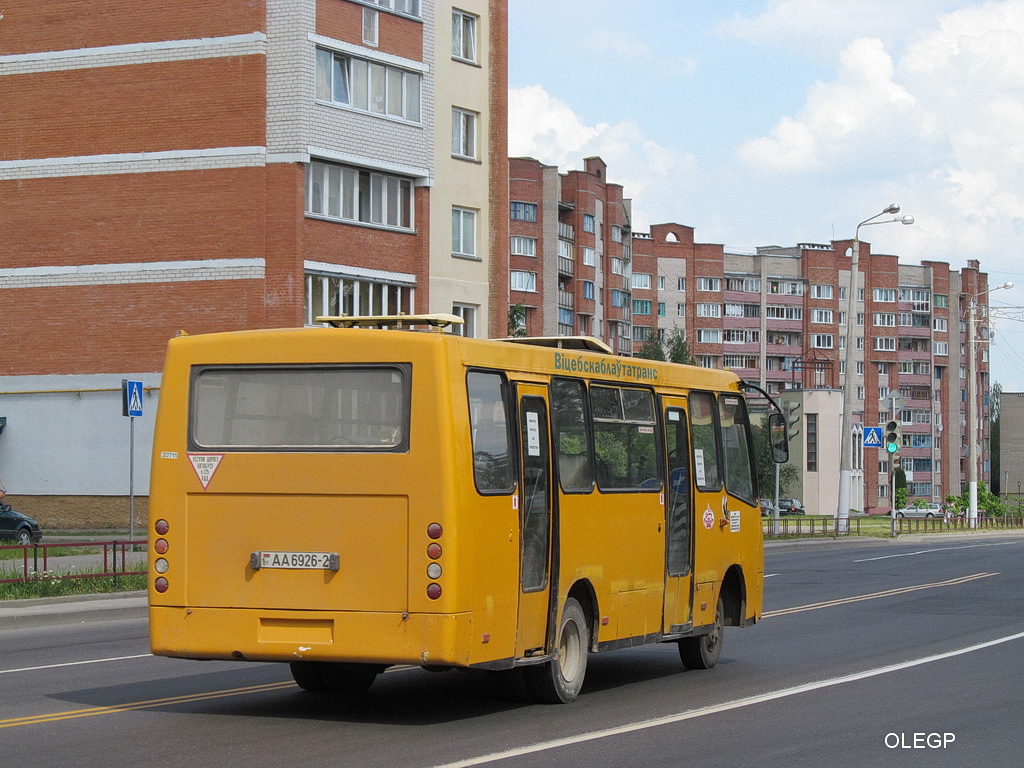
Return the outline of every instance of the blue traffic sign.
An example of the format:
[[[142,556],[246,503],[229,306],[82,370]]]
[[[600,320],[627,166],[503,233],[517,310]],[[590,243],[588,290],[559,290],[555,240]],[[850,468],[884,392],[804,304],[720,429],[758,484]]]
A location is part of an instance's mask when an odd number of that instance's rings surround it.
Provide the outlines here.
[[[133,417],[139,417],[143,416],[143,381],[122,380],[122,411],[124,416]]]
[[[883,429],[880,427],[863,427],[863,447],[870,448],[882,448]]]

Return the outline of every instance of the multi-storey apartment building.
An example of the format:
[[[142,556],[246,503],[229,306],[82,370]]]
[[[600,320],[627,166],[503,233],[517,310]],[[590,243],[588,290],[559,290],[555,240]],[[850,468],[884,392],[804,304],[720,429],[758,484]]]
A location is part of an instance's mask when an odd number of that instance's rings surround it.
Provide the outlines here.
[[[985,318],[987,278],[974,260],[958,271],[940,260],[905,266],[896,256],[872,253],[870,243],[861,243],[856,318],[847,318],[851,241],[760,248],[753,254],[730,253],[721,245],[695,242],[694,228],[675,223],[655,224],[648,233],[632,233],[632,248],[619,250],[606,213],[622,209],[629,222],[629,206],[620,186],[608,183],[605,164],[591,157],[583,170],[564,173],[531,159],[511,159],[511,300],[528,308],[526,324],[530,335],[596,334],[622,352],[626,335],[635,354],[650,334],[682,329],[698,365],[729,368],[772,392],[783,393],[794,415],[795,459],[801,470],[800,494],[814,512],[834,513],[838,499],[838,443],[847,338],[856,345],[854,378],[855,508],[878,513],[890,509],[892,464],[883,449],[862,445],[863,430],[897,418],[902,428],[901,460],[912,499],[941,500],[968,482],[968,398],[967,306],[977,300],[976,317]],[[975,370],[979,407],[979,480],[988,481],[987,407],[988,377],[987,340],[977,332]]]
[[[890,461],[884,450],[861,444],[862,427],[884,425],[891,417],[900,420],[903,444],[899,456],[911,497],[937,501],[959,492],[968,479],[966,447],[972,435],[967,427],[967,304],[977,298],[979,318],[985,316],[986,276],[974,260],[957,272],[944,262],[926,261],[919,265],[900,265],[896,256],[870,253],[870,243],[860,243],[862,271],[857,290],[857,316],[851,320],[846,311],[850,277],[847,240],[824,245],[803,244],[794,248],[765,247],[752,254],[727,253],[705,245],[702,259],[692,241],[692,230],[674,225],[659,225],[634,240],[634,273],[657,268],[660,312],[656,322],[641,311],[633,316],[635,338],[644,338],[643,325],[663,331],[675,308],[699,365],[728,367],[770,391],[840,389],[845,386],[845,344],[856,343],[855,416],[856,476],[861,479],[853,507],[870,511],[886,511],[890,504]],[[832,413],[804,412],[800,422],[804,474],[835,469],[820,461],[821,446],[838,422],[839,412]],[[987,411],[988,373],[987,342],[976,333],[980,439],[984,444],[978,478],[988,481]],[[825,498],[832,493],[827,484],[816,483]]]
[[[0,25],[0,299],[0,414],[8,418],[0,443],[0,474],[23,510],[71,495],[93,495],[96,507],[127,490],[126,431],[118,402],[121,378],[142,379],[155,405],[165,342],[173,334],[308,324],[319,314],[444,311],[464,316],[466,333],[485,336],[504,331],[507,313],[507,0],[461,0],[457,5],[431,0],[227,0],[212,5],[194,0],[156,0],[140,8],[122,0],[96,0],[84,13],[80,3],[10,0]],[[139,488],[146,488],[148,469],[141,461]],[[141,420],[140,444],[146,445],[148,419]]]
[[[630,201],[623,197],[621,185],[607,182],[607,167],[600,158],[586,158],[584,170],[561,173],[530,158],[510,159],[510,304],[525,309],[524,328],[528,335],[588,335],[600,338],[621,354],[632,354],[630,271],[632,243]]]

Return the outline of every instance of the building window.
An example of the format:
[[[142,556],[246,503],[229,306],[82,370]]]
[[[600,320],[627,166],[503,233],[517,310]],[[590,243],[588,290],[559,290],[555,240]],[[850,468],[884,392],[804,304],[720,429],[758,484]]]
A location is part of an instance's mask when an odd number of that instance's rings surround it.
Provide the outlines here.
[[[477,135],[478,113],[458,108],[452,108],[452,154],[457,157],[469,159],[477,159]]]
[[[933,304],[935,308],[948,308],[948,295],[940,294],[933,294]]]
[[[652,310],[652,302],[648,300],[633,299],[633,309],[632,311],[634,315],[650,315]]]
[[[367,8],[363,8],[362,13],[362,39],[364,44],[376,47],[378,44],[378,13],[375,9]]]
[[[948,356],[948,350],[949,346],[948,342],[937,342],[933,342],[933,354],[941,356]]]
[[[879,337],[875,337],[874,342],[874,351],[896,351],[896,337],[887,337],[881,336]]]
[[[651,275],[643,273],[633,273],[631,279],[632,289],[651,289]]]
[[[896,313],[873,313],[873,324],[877,327],[896,327]]]
[[[458,10],[452,10],[452,56],[459,60],[473,63],[477,63],[477,27],[478,17]]]
[[[686,292],[686,277],[679,277],[677,284],[677,290],[681,292]]]
[[[306,325],[313,325],[317,316],[413,314],[413,284],[407,283],[355,276],[344,276],[307,273],[305,277],[305,287],[304,308]]]
[[[697,291],[721,291],[721,279],[712,277],[698,277],[697,282]]]
[[[516,255],[532,257],[536,257],[536,238],[519,236],[511,236],[511,254]]]
[[[933,330],[937,332],[947,332],[948,328],[947,319],[937,317],[933,319]]]
[[[717,329],[697,329],[697,343],[721,344],[721,331]]]
[[[418,73],[324,49],[316,49],[316,99],[347,106],[357,110],[419,123],[421,119],[420,94],[421,77]]]
[[[817,413],[807,413],[805,416],[806,438],[806,448],[807,472],[818,472],[818,467],[817,456],[818,440]]]
[[[594,215],[590,214],[583,214],[583,231],[590,233],[594,233],[596,229],[595,220]]]
[[[834,339],[832,334],[812,334],[812,342],[811,346],[814,348],[823,349],[832,349],[833,347]]]
[[[476,337],[476,318],[478,309],[475,305],[453,304],[452,309],[452,314],[463,319],[463,323],[461,325],[453,323],[449,328],[449,332],[455,335],[471,338]]]
[[[833,297],[833,285],[817,284],[811,285],[811,298],[818,299],[824,299],[831,300]]]
[[[697,317],[720,317],[721,313],[722,305],[715,303],[697,303],[696,308],[696,313]]]
[[[823,309],[812,309],[812,316],[811,320],[813,323],[826,324],[833,324],[833,310]]]
[[[628,292],[622,290],[614,289],[612,291],[612,307],[623,307],[627,306],[627,301],[629,300],[629,296]]]
[[[587,266],[596,266],[596,253],[594,248],[584,246],[582,249],[583,255],[583,264]]]
[[[362,0],[365,2],[403,14],[416,17],[420,17],[420,0]]]
[[[595,296],[595,285],[593,281],[583,281],[583,298],[586,299],[593,300]]]
[[[874,288],[873,291],[873,300],[877,302],[895,302],[896,298],[896,293],[895,289]]]
[[[398,229],[411,230],[413,226],[413,180],[404,177],[314,160],[307,167],[306,213],[313,215]]]
[[[511,219],[520,221],[537,222],[537,204],[524,202],[513,201],[511,204]]]
[[[517,270],[511,270],[510,275],[510,289],[513,290],[527,292],[536,292],[537,288],[536,279],[538,275],[534,272],[529,272]]]
[[[458,256],[476,258],[476,211],[458,207],[452,207],[452,254]]]

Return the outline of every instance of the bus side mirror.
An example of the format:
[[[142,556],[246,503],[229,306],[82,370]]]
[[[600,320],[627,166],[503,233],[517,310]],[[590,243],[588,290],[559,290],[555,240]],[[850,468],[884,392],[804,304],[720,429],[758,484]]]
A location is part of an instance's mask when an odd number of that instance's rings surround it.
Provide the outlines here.
[[[777,463],[785,463],[789,460],[788,437],[786,419],[783,413],[778,412],[774,412],[769,415],[769,437],[774,461]]]

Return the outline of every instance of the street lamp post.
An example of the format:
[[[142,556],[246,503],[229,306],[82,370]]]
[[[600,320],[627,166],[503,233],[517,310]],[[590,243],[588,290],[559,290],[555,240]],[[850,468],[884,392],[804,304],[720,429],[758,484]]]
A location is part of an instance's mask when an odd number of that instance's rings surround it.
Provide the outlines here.
[[[882,211],[859,223],[856,228],[853,242],[847,303],[847,329],[844,382],[843,387],[843,410],[840,436],[841,442],[839,494],[837,517],[837,530],[841,533],[847,533],[852,491],[853,444],[853,402],[856,392],[854,373],[856,369],[855,346],[857,294],[859,278],[858,273],[860,238],[859,231],[862,226],[890,223],[914,224],[914,217],[910,215],[877,221],[880,216],[899,214],[900,206],[893,202]]]
[[[968,468],[968,527],[976,528],[978,514],[977,497],[978,475],[978,446],[982,433],[978,422],[977,383],[978,374],[975,344],[975,322],[978,298],[993,291],[1013,287],[1013,282],[1008,282],[969,297],[967,312],[967,406]]]

